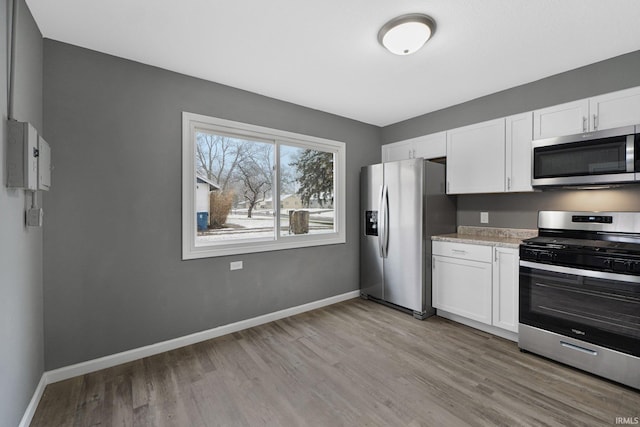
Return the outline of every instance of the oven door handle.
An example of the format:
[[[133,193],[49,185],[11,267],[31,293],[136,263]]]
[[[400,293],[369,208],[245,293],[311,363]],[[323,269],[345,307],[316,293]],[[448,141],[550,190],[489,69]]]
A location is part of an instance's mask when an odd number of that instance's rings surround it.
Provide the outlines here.
[[[589,270],[569,267],[545,264],[520,260],[520,266],[543,271],[568,274],[578,276],[588,277],[597,279],[612,280],[623,282],[640,283],[640,276],[634,275],[630,275],[599,271]]]

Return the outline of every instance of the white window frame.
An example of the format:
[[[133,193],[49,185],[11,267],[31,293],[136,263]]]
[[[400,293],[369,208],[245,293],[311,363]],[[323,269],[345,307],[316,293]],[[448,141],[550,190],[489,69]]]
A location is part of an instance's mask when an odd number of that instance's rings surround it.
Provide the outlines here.
[[[342,244],[346,242],[346,153],[345,143],[286,131],[285,131],[186,112],[182,112],[182,260],[232,255],[325,245]],[[197,226],[196,215],[196,181],[195,136],[196,130],[235,136],[240,138],[274,142],[275,165],[279,165],[279,146],[284,145],[334,152],[334,232],[318,234],[292,235],[281,235],[279,215],[274,220],[274,238],[267,241],[258,239],[251,240],[220,242],[204,245],[196,245]],[[273,201],[279,200],[279,179],[276,166]],[[280,210],[280,203],[274,203],[274,208]]]

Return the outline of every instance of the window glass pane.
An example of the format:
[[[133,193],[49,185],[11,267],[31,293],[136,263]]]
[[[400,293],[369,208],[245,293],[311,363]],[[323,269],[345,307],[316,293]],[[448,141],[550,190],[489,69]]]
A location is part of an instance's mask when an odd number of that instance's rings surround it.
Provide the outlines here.
[[[334,232],[335,215],[334,200],[334,153],[330,152],[284,145],[280,145],[280,184],[280,235],[285,236],[330,233]]]
[[[273,240],[275,236],[274,206],[272,202],[274,155],[274,143],[256,141],[207,132],[196,131],[196,151],[195,155],[196,175],[196,204],[197,226],[196,244],[200,245],[239,240]]]

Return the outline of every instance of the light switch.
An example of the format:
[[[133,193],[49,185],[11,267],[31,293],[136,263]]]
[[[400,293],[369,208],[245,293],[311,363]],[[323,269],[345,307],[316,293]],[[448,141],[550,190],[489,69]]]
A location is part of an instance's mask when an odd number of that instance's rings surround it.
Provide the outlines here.
[[[230,263],[230,271],[243,269],[243,261],[236,261]]]
[[[484,224],[490,223],[489,222],[489,213],[487,212],[481,212],[480,215],[480,222]]]

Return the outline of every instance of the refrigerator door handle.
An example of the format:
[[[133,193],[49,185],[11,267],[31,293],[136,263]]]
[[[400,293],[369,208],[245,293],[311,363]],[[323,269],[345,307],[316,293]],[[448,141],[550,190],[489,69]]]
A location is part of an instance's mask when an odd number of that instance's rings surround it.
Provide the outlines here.
[[[387,258],[388,254],[389,230],[389,221],[388,217],[389,213],[388,198],[388,187],[385,183],[383,186],[382,210],[383,214],[383,220],[382,218],[384,232],[383,233],[382,250],[384,258]]]
[[[380,189],[379,199],[378,214],[378,244],[379,254],[381,258],[384,258],[385,256],[383,244],[385,231],[385,212],[384,208],[385,190],[384,192],[385,186],[381,184]]]

